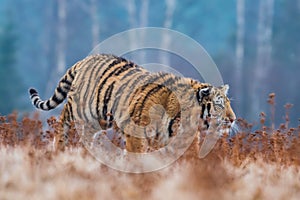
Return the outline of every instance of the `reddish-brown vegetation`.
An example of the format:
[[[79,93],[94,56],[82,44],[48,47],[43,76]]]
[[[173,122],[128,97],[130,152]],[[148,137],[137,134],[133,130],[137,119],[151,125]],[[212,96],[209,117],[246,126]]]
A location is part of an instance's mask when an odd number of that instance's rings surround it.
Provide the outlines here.
[[[170,166],[158,171],[144,174],[129,174],[113,170],[101,164],[92,157],[81,145],[75,130],[71,131],[70,144],[65,152],[53,152],[51,145],[55,133],[58,127],[58,121],[53,117],[47,120],[49,129],[43,131],[42,124],[37,114],[32,117],[25,116],[19,121],[16,113],[0,117],[0,199],[133,199],[248,199],[298,199],[300,195],[300,127],[290,128],[288,112],[292,105],[286,104],[286,121],[277,128],[275,128],[271,118],[271,126],[265,125],[267,118],[266,113],[261,113],[260,123],[261,129],[251,132],[251,126],[242,120],[238,120],[242,131],[231,137],[225,135],[219,140],[210,154],[203,159],[198,159],[198,143],[196,139],[185,154],[178,160]],[[274,105],[274,95],[270,95],[269,104]],[[203,141],[204,135],[201,136],[200,146]]]

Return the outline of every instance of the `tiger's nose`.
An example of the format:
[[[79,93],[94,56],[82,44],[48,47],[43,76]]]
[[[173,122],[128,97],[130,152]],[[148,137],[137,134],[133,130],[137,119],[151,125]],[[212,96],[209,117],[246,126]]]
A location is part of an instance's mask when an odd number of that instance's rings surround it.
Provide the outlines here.
[[[235,115],[227,117],[226,117],[225,121],[233,123],[236,119]]]
[[[236,116],[233,112],[228,118],[229,118],[229,120],[231,123],[235,121],[236,120]]]
[[[235,120],[232,118],[226,117],[225,120],[225,122],[230,122],[231,123]]]

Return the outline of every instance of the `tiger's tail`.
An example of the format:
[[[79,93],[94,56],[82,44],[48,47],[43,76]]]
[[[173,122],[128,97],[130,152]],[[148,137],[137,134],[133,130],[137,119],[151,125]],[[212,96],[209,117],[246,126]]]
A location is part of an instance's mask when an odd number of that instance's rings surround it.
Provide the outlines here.
[[[36,89],[32,88],[29,89],[29,92],[32,103],[36,108],[47,111],[56,108],[59,104],[63,102],[71,88],[71,86],[76,74],[76,67],[71,67],[61,79],[58,84],[53,95],[50,99],[43,101],[40,97]]]

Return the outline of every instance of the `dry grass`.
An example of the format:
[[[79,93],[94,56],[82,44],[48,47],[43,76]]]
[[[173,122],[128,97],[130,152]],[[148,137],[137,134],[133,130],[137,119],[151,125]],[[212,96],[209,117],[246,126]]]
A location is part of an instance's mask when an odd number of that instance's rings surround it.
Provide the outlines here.
[[[37,115],[30,117],[25,117],[19,122],[16,114],[0,117],[0,199],[300,199],[300,127],[289,128],[288,110],[291,105],[286,105],[287,111],[286,121],[276,130],[273,125],[265,126],[266,116],[263,112],[260,116],[261,128],[253,133],[247,131],[252,126],[241,120],[239,122],[243,127],[244,131],[231,138],[225,136],[220,139],[211,153],[202,160],[197,157],[198,145],[196,140],[182,157],[170,166],[159,171],[143,174],[131,174],[119,172],[102,165],[97,161],[81,146],[75,133],[72,135],[72,139],[68,149],[64,152],[54,153],[51,149],[51,143],[57,127],[57,122],[55,118],[48,119],[49,130],[42,130],[42,124]],[[272,96],[270,96],[270,104],[272,104]]]

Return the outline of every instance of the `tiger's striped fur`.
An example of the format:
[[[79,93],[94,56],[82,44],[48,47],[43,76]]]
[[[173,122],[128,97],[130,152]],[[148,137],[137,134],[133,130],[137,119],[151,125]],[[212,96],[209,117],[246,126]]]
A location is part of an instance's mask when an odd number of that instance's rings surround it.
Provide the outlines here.
[[[55,140],[57,149],[63,149],[67,141],[67,132],[71,121],[82,121],[89,125],[91,134],[104,129],[114,126],[121,130],[125,136],[127,150],[133,152],[142,152],[146,151],[146,144],[150,137],[158,148],[167,144],[170,138],[176,134],[176,124],[180,118],[183,107],[188,108],[195,106],[199,108],[199,117],[208,122],[210,117],[216,117],[221,120],[231,122],[235,119],[235,115],[231,108],[229,99],[227,97],[228,84],[218,88],[206,83],[201,83],[189,78],[178,77],[167,73],[152,73],[133,63],[123,58],[105,54],[90,56],[78,62],[69,69],[60,81],[52,97],[45,101],[41,100],[36,90],[32,89],[29,90],[32,102],[35,107],[42,110],[49,110],[53,109],[67,98],[67,102],[64,106],[60,119],[64,127],[62,133],[57,135]],[[148,137],[146,131],[151,129],[145,129],[149,124],[154,134]]]

